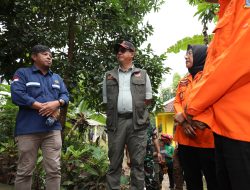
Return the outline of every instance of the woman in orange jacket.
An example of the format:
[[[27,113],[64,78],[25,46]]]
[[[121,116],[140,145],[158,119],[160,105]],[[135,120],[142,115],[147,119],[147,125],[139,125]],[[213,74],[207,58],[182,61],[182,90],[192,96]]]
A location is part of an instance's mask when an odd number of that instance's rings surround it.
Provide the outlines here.
[[[208,118],[200,116],[200,122],[196,121],[192,123],[188,123],[185,117],[184,113],[186,102],[193,85],[200,79],[204,65],[207,53],[207,46],[203,45],[188,45],[187,53],[185,57],[186,61],[186,66],[189,70],[189,74],[182,79],[179,83],[175,99],[174,106],[176,114],[174,120],[180,124],[176,127],[175,139],[178,143],[178,150],[180,162],[183,168],[184,173],[184,177],[188,190],[203,190],[203,183],[202,179],[204,174],[207,184],[207,190],[217,190],[217,186],[215,166],[214,149],[214,141],[213,134],[211,130],[208,126],[210,123]]]
[[[202,78],[193,88],[190,94],[187,104],[186,112],[194,118],[209,109],[214,116],[213,123],[211,128],[215,134],[215,140],[217,175],[220,189],[231,190],[250,190],[250,113],[249,109],[250,105],[249,97],[250,93],[250,59],[249,55],[250,49],[250,4],[249,0],[219,0],[220,6],[219,19],[216,27],[214,31],[214,37],[208,50],[208,55]]]

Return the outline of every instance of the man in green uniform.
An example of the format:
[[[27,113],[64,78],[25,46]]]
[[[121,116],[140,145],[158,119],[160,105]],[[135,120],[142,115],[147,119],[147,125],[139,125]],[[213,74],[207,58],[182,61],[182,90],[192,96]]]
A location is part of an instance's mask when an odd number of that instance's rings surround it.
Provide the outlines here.
[[[109,150],[108,154],[110,162],[109,169],[106,176],[107,178],[107,189],[109,190],[120,189],[120,179],[122,168],[122,160],[123,162],[125,143],[127,146],[131,163],[131,190],[144,190],[144,159],[146,151],[147,135],[147,128],[149,124],[149,114],[146,108],[152,98],[152,90],[150,80],[145,70],[136,68],[133,63],[133,59],[135,55],[135,47],[130,41],[123,41],[115,45],[115,51],[119,65],[119,66],[110,71],[106,72],[103,83],[103,102],[106,103],[107,111],[107,120],[108,146]]]
[[[148,137],[147,142],[146,155],[144,160],[145,180],[145,185],[147,190],[159,190],[160,188],[159,176],[156,175],[160,172],[155,170],[158,168],[159,171],[159,162],[163,161],[162,160],[162,156],[160,152],[160,149],[158,140],[157,131],[155,127],[152,127],[151,124],[148,128],[147,133]]]

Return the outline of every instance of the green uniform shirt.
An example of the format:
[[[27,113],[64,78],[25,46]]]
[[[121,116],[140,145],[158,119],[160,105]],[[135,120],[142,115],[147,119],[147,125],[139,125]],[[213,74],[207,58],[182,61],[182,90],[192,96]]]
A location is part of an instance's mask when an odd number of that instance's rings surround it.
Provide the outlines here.
[[[172,145],[168,145],[166,144],[165,143],[164,148],[166,152],[166,156],[167,154],[166,158],[166,162],[168,163],[173,162],[174,147]]]

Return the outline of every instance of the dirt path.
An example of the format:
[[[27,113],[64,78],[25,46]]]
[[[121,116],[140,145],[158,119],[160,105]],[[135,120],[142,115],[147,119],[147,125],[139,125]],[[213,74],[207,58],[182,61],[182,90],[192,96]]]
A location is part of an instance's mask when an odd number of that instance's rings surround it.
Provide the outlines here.
[[[3,184],[0,183],[0,190],[14,190],[14,187],[12,186],[7,185]]]

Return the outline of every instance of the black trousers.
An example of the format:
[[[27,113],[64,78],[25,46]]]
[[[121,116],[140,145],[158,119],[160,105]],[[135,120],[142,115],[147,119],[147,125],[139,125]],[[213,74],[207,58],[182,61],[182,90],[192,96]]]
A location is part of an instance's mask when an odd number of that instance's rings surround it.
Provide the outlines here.
[[[211,148],[200,148],[182,145],[179,144],[178,146],[180,162],[184,172],[184,178],[186,182],[187,188],[187,190],[203,190],[203,183],[202,179],[204,174],[206,181],[208,190],[218,190],[218,184],[216,179],[215,160],[215,149]]]
[[[216,165],[217,177],[219,185],[219,190],[250,190],[250,142],[245,142],[231,139],[221,136],[214,134],[216,151],[215,150],[216,160]],[[248,127],[250,126],[245,126]]]
[[[169,162],[168,164],[167,162],[167,169],[168,167],[167,171],[169,179],[169,186],[170,184],[169,188],[174,188],[174,183],[173,168],[173,162]]]

